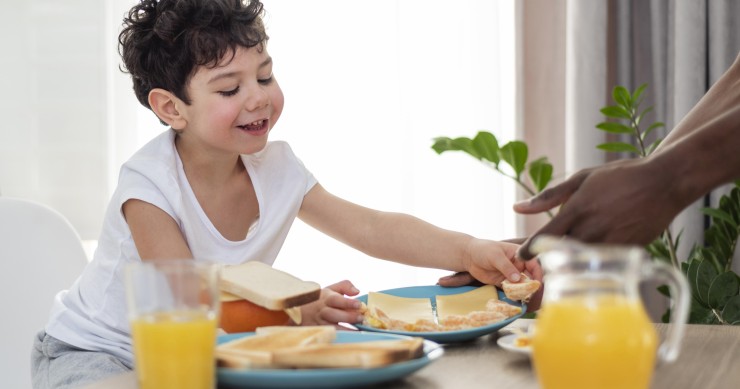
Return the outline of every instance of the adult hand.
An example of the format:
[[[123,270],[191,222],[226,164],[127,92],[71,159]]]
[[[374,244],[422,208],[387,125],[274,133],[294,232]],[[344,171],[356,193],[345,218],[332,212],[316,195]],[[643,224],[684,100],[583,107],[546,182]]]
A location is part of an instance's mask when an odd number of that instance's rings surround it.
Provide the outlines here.
[[[581,170],[564,182],[542,192],[533,198],[514,204],[514,210],[519,213],[530,214],[542,212],[562,204],[559,213],[522,245],[517,253],[521,259],[531,259],[535,254],[530,249],[532,240],[542,234],[561,236],[566,235],[584,242],[616,243],[645,245],[657,237],[669,224],[672,219],[686,204],[679,194],[674,192],[676,182],[669,173],[671,169],[662,169],[654,164],[647,158],[615,161],[595,168]]]
[[[355,299],[347,298],[344,295],[353,296],[359,295],[359,291],[349,280],[343,280],[322,289],[320,297],[317,301],[301,306],[303,320],[301,325],[336,325],[339,323],[349,323],[351,324],[361,322],[363,318],[360,312],[360,301]]]

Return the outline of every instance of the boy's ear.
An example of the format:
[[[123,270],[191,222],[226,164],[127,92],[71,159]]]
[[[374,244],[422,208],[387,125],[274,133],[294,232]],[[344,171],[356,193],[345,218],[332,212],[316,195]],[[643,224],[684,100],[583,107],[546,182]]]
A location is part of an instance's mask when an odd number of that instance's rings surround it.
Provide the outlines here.
[[[154,88],[149,92],[148,99],[149,104],[154,113],[163,121],[176,130],[181,130],[187,125],[187,120],[177,108],[185,103],[169,91],[159,88]]]

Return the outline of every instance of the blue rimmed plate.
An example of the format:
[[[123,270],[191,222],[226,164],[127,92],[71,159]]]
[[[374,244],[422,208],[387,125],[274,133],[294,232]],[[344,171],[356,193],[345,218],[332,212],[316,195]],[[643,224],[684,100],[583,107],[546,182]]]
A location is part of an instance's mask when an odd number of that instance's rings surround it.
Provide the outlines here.
[[[430,340],[424,340],[424,354],[418,358],[377,368],[365,369],[348,369],[344,368],[330,369],[259,369],[251,370],[224,368],[217,368],[217,378],[219,388],[296,388],[330,388],[353,387],[375,384],[402,378],[415,372],[442,356],[444,352],[440,345]],[[400,335],[357,331],[337,331],[336,343],[351,343],[378,340],[387,340],[404,338]],[[254,336],[253,332],[218,336],[218,344],[246,336]]]
[[[500,329],[506,326],[524,314],[527,308],[526,304],[508,299],[502,291],[498,290],[499,299],[508,303],[522,308],[521,313],[499,322],[484,326],[461,330],[433,332],[413,332],[379,329],[361,324],[352,324],[356,327],[362,330],[390,334],[394,334],[410,336],[418,336],[439,343],[449,343],[469,341],[478,337],[496,332]],[[453,295],[468,292],[477,288],[476,286],[449,287],[444,287],[436,285],[428,286],[415,286],[378,291],[380,292],[400,297],[415,298],[430,298],[432,306],[436,311],[436,301],[435,296],[440,295]],[[363,295],[356,298],[367,304],[367,295]]]

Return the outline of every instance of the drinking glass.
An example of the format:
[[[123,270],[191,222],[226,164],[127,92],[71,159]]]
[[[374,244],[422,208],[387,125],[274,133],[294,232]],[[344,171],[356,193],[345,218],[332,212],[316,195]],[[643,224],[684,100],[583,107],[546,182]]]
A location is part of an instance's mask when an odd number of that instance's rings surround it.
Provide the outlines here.
[[[147,260],[130,264],[126,270],[126,287],[129,319],[132,332],[135,370],[140,389],[176,388],[181,389],[215,389],[215,351],[217,327],[219,312],[219,267],[215,264],[187,259],[173,260]]]

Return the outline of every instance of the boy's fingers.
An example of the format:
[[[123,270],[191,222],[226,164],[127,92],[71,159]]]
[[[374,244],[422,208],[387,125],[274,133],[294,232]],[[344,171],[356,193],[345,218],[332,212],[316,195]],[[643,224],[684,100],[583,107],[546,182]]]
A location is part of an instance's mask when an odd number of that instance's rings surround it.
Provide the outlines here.
[[[338,293],[345,295],[354,296],[359,294],[359,290],[348,280],[345,280],[338,282],[327,287],[329,289]]]

